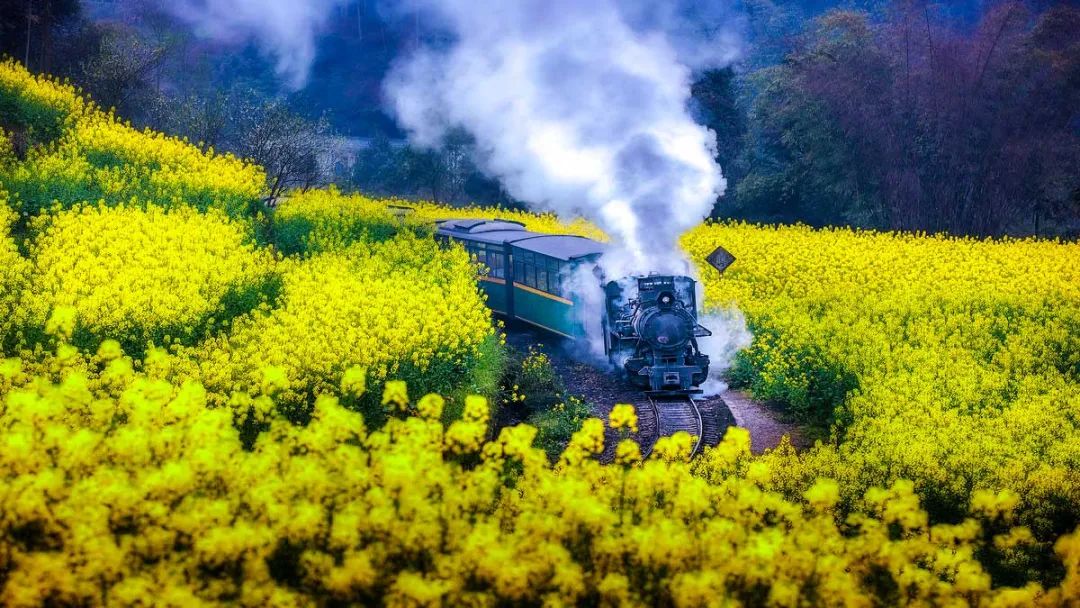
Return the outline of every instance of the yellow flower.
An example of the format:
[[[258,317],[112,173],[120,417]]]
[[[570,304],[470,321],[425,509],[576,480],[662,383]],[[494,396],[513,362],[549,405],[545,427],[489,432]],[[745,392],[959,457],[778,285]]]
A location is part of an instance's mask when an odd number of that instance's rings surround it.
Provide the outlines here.
[[[288,388],[289,384],[288,378],[284,369],[278,366],[268,366],[262,369],[262,375],[261,390],[264,395],[272,396]]]
[[[360,366],[351,366],[344,374],[341,381],[341,390],[346,394],[356,397],[362,396],[366,391],[367,370]]]
[[[97,354],[102,360],[109,361],[122,357],[124,353],[119,342],[115,340],[110,339],[102,342],[98,349]]]
[[[409,402],[407,391],[407,384],[403,381],[387,381],[385,385],[381,402],[383,406],[390,406],[402,412],[407,409]]]
[[[809,504],[818,509],[824,510],[833,508],[839,501],[839,486],[835,481],[826,479],[819,479],[803,494]]]
[[[437,420],[441,417],[444,405],[444,401],[442,397],[436,394],[428,394],[421,398],[417,405],[417,410],[422,418],[433,420]]]
[[[973,512],[981,514],[989,518],[1001,517],[1007,520],[1012,518],[1013,511],[1020,501],[1020,497],[1015,493],[1009,490],[1004,490],[997,492],[982,490],[976,490],[973,495],[971,502],[971,508]]]
[[[69,339],[74,331],[77,319],[77,310],[72,306],[57,306],[52,310],[45,327],[47,333],[65,339]]]
[[[638,418],[634,406],[629,404],[618,404],[613,407],[609,416],[609,421],[611,428],[616,429],[626,428],[632,433],[638,433]]]
[[[667,461],[683,461],[688,460],[691,454],[695,439],[688,433],[684,431],[679,431],[672,435],[661,437],[657,440],[653,448],[652,454],[659,459]]]
[[[486,424],[490,416],[490,412],[486,398],[476,395],[471,395],[466,397],[464,410],[462,419],[467,422],[473,422]]]
[[[616,444],[615,461],[619,464],[628,465],[640,462],[642,457],[639,444],[635,441],[630,439],[625,439]]]

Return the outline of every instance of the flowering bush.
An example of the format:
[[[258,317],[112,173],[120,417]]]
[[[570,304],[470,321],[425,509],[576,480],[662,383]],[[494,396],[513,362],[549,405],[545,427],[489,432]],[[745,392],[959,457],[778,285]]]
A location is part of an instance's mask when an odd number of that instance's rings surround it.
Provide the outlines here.
[[[847,519],[839,520],[837,483],[820,479],[796,502],[762,486],[769,473],[750,456],[746,432],[730,432],[721,445],[690,465],[677,455],[605,467],[589,457],[603,448],[604,423],[589,419],[553,470],[542,452],[531,446],[536,431],[527,426],[510,427],[486,441],[487,404],[481,397],[468,399],[463,418],[447,426],[438,420],[439,397],[410,401],[405,386],[389,382],[383,400],[392,417],[380,430],[373,430],[332,391],[317,399],[309,424],[300,427],[272,414],[263,433],[245,450],[228,407],[211,407],[200,384],[175,385],[149,374],[128,374],[106,389],[94,372],[70,371],[60,385],[28,379],[15,360],[1,366],[0,469],[0,602],[7,606],[130,604],[190,605],[201,602],[279,605],[385,602],[390,605],[491,605],[496,603],[710,605],[723,598],[746,604],[790,606],[806,603],[859,606],[874,602],[1051,606],[1076,600],[1080,545],[1075,534],[1063,537],[1056,547],[1068,570],[1061,587],[995,587],[976,556],[986,543],[1026,543],[1022,527],[986,537],[994,521],[1007,518],[1013,501],[991,494],[980,495],[982,512],[958,524],[929,525],[910,483],[870,489]]]
[[[265,175],[262,169],[227,155],[217,155],[211,150],[203,150],[185,141],[150,131],[139,131],[84,101],[73,87],[43,77],[33,76],[15,61],[0,61],[0,114],[32,131],[48,133],[51,143],[34,146],[29,151],[25,160],[5,168],[0,164],[0,180],[10,193],[12,207],[31,216],[58,203],[65,207],[79,203],[103,201],[109,204],[126,203],[134,199],[159,205],[189,205],[204,209],[215,207],[236,218],[249,214],[265,188]]]
[[[204,383],[216,404],[229,400],[231,392],[256,384],[266,366],[280,367],[288,381],[277,400],[305,413],[318,394],[335,389],[348,368],[364,368],[368,388],[395,376],[408,379],[424,390],[450,391],[469,384],[473,390],[488,390],[470,374],[484,355],[485,343],[494,340],[489,314],[476,290],[474,268],[463,250],[441,250],[434,242],[405,234],[379,245],[360,242],[340,251],[315,255],[305,259],[287,259],[280,264],[284,284],[276,306],[263,305],[253,315],[235,320],[229,332],[190,347],[180,348],[177,373]]]
[[[373,199],[357,194],[343,195],[333,188],[323,190],[312,190],[300,193],[293,193],[279,203],[273,214],[273,232],[275,245],[286,254],[301,252],[320,252],[341,249],[357,241],[380,241],[392,237],[403,225],[402,221],[396,218],[385,201]]]
[[[118,339],[128,350],[142,350],[149,343],[193,342],[271,297],[276,281],[271,253],[254,247],[246,225],[228,220],[221,212],[201,213],[189,207],[157,208],[80,206],[41,218],[38,238],[29,246],[31,276],[12,317],[18,333],[11,337],[26,347],[41,340],[47,321],[59,310],[70,310],[71,322],[77,325],[73,341],[85,349],[95,349],[104,338]]]

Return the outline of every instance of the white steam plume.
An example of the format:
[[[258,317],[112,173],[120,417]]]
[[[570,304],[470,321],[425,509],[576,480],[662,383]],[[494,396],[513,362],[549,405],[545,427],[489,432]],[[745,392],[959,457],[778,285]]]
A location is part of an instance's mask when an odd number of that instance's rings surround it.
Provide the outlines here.
[[[701,352],[710,358],[709,376],[706,382],[700,386],[705,397],[711,397],[726,391],[728,386],[724,379],[725,373],[732,367],[737,353],[751,344],[753,337],[746,324],[745,318],[738,309],[727,309],[700,316],[698,322],[712,332],[712,336],[698,339],[698,345]]]
[[[416,144],[437,147],[451,128],[463,128],[475,136],[485,171],[500,179],[513,196],[567,218],[585,216],[610,234],[622,255],[606,254],[604,264],[608,277],[655,272],[685,273],[689,270],[677,242],[678,236],[707,216],[726,183],[714,158],[715,134],[694,122],[686,108],[690,96],[691,68],[731,60],[737,51],[730,28],[700,36],[677,3],[604,0],[520,0],[512,2],[477,2],[473,0],[411,0],[407,6],[434,16],[454,37],[447,49],[421,49],[399,64],[385,83],[395,114]]]
[[[161,7],[191,25],[198,36],[223,42],[234,43],[255,42],[262,52],[273,57],[276,62],[276,71],[288,87],[295,90],[301,88],[306,84],[311,66],[316,56],[316,33],[328,22],[334,8],[348,4],[350,0],[161,0]]]

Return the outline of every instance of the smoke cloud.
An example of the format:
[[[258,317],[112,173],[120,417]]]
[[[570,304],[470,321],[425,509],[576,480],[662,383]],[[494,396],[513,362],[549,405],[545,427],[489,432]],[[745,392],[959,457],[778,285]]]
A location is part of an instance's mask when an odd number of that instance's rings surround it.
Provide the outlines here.
[[[699,317],[698,322],[709,329],[714,335],[698,339],[698,345],[701,352],[710,358],[709,376],[706,382],[700,386],[705,397],[711,397],[722,393],[727,390],[728,386],[724,379],[725,373],[732,367],[737,353],[751,344],[753,337],[748,328],[743,314],[738,309],[725,309]]]
[[[223,42],[234,43],[255,42],[264,54],[274,58],[277,72],[287,87],[294,90],[302,88],[306,84],[311,66],[316,56],[316,33],[327,24],[334,8],[348,4],[350,0],[177,0],[161,1],[162,8],[189,24],[198,36]]]
[[[482,168],[500,180],[514,197],[567,218],[582,216],[598,224],[613,239],[617,254],[604,255],[608,277],[655,272],[689,272],[676,238],[707,216],[726,185],[715,157],[715,135],[693,121],[688,110],[692,69],[729,61],[738,53],[734,30],[714,21],[708,29],[675,3],[604,0],[524,0],[478,4],[471,0],[411,0],[406,6],[438,21],[453,40],[446,48],[421,48],[395,67],[384,86],[397,118],[416,144],[437,148],[451,129],[463,128],[476,138]]]
[[[397,62],[384,87],[395,115],[417,146],[439,147],[450,130],[462,127],[476,138],[481,166],[517,198],[567,218],[585,216],[610,234],[619,253],[606,256],[605,269],[611,277],[652,271],[690,273],[677,245],[677,236],[706,217],[726,183],[714,159],[715,134],[694,122],[688,111],[692,70],[727,64],[739,54],[736,18],[725,0],[711,2],[628,0],[517,0],[510,2],[463,0],[405,0],[392,7],[384,2],[384,12],[423,16],[425,29],[446,33]],[[226,42],[255,44],[275,60],[278,74],[293,90],[304,86],[317,51],[316,38],[337,9],[353,0],[161,0],[161,6],[192,26],[198,36]]]

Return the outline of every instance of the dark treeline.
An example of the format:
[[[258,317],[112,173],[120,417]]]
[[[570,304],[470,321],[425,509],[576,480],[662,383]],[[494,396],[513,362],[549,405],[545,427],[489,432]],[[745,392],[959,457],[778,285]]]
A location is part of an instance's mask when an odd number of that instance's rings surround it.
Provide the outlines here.
[[[739,0],[748,50],[737,65],[699,74],[692,90],[694,115],[718,134],[718,160],[728,180],[728,190],[715,206],[715,217],[987,235],[1036,234],[1076,236],[1080,231],[1080,10],[1074,3],[1045,0],[932,2],[925,0]],[[466,133],[453,133],[438,151],[412,149],[383,107],[380,84],[396,57],[433,36],[420,18],[391,17],[379,0],[357,0],[341,7],[330,29],[322,34],[311,80],[301,92],[285,93],[274,75],[272,63],[253,48],[219,47],[198,39],[162,11],[158,1],[0,0],[0,52],[27,62],[31,69],[69,77],[98,101],[131,121],[254,159],[268,168],[271,192],[333,181],[374,194],[430,198],[449,203],[517,204],[473,163],[472,142]]]
[[[890,4],[878,19],[862,11],[832,10],[813,20],[797,35],[779,63],[735,76],[730,72],[711,75],[697,95],[712,112],[709,121],[723,138],[727,127],[740,144],[722,148],[719,155],[735,188],[718,206],[719,213],[749,218],[985,235],[1076,232],[1080,206],[1080,9],[1062,6],[1035,13],[1019,2],[997,3],[967,27],[944,22],[927,3],[910,0]]]

